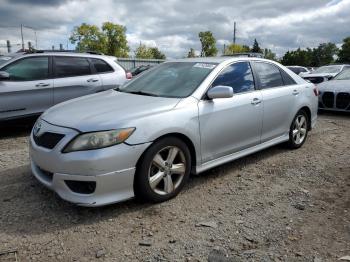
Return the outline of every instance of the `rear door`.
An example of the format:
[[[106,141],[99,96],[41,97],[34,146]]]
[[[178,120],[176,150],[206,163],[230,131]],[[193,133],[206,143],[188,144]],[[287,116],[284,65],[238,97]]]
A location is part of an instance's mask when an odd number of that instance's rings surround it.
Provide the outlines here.
[[[100,76],[95,72],[88,58],[83,57],[65,56],[55,56],[53,61],[54,71],[54,104],[56,104],[67,100],[86,95],[96,93],[103,90],[102,88]]]
[[[126,80],[126,74],[124,70],[117,64],[113,61],[114,65],[113,64],[114,68],[108,63],[104,60],[99,58],[90,58],[89,60],[92,64],[94,68],[95,72],[99,74],[102,84],[103,91],[104,90],[113,89],[118,87],[122,85]]]
[[[1,69],[1,71],[4,71],[10,74],[10,78],[5,80],[0,80],[0,119],[13,118],[28,115],[37,114],[41,113],[51,106],[53,105],[53,80],[51,79],[50,60],[49,56],[37,56],[35,57],[27,57],[17,60]]]
[[[300,88],[289,75],[276,65],[272,63],[260,61],[253,62],[253,67],[258,79],[263,101],[263,124],[261,136],[261,143],[265,142],[289,133],[290,125],[296,111],[297,102],[296,100],[302,90]]]

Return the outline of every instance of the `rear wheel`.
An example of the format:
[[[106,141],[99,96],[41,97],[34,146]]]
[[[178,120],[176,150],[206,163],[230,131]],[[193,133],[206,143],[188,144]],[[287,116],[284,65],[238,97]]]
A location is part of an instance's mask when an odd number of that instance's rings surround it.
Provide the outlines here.
[[[137,169],[135,179],[135,190],[136,196],[144,200],[155,202],[162,202],[176,196],[181,190],[188,179],[191,168],[191,156],[188,148],[184,142],[177,138],[169,137],[160,140],[154,143],[145,153]]]
[[[290,148],[295,149],[300,148],[304,143],[307,137],[308,131],[308,117],[305,111],[301,110],[296,114],[294,118],[292,123],[290,127],[289,137],[289,141],[288,143]]]

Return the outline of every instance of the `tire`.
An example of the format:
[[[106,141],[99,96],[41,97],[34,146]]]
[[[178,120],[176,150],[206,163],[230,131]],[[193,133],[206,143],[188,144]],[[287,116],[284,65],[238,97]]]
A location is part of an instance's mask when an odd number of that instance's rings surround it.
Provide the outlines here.
[[[295,116],[291,124],[289,133],[289,137],[288,146],[292,149],[296,149],[301,147],[305,142],[308,134],[308,130],[309,122],[308,116],[304,110],[300,110]]]
[[[137,168],[134,183],[134,189],[136,197],[141,200],[149,202],[161,202],[166,201],[176,196],[180,192],[187,181],[191,170],[191,154],[186,144],[180,139],[173,137],[168,137],[157,141],[149,148],[147,150],[142,157]]]

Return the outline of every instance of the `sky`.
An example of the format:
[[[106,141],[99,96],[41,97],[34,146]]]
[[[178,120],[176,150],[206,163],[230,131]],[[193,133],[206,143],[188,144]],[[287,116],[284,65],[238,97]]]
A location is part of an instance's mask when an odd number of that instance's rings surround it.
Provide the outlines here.
[[[251,46],[256,37],[261,47],[270,49],[281,57],[286,51],[308,47],[315,47],[324,42],[333,42],[339,45],[345,37],[350,36],[350,0],[261,0],[257,1],[235,0],[125,0],[0,0],[0,53],[6,52],[6,40],[9,39],[13,45],[12,52],[20,48],[21,39],[20,24],[24,25],[23,32],[25,44],[29,41],[34,43],[37,38],[37,49],[50,49],[53,44],[57,49],[61,42],[65,48],[74,49],[74,45],[67,41],[74,27],[83,23],[94,24],[100,26],[107,21],[124,25],[127,29],[127,37],[131,50],[132,56],[140,42],[149,46],[157,47],[170,58],[178,58],[186,56],[190,48],[194,48],[198,54],[201,48],[198,36],[199,31],[212,31],[217,41],[218,48],[222,52],[224,44],[232,43],[234,22],[237,22],[237,43]]]

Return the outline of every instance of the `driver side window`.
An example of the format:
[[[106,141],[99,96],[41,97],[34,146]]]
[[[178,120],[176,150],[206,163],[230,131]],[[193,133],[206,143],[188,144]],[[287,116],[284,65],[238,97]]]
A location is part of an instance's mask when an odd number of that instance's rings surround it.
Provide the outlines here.
[[[32,57],[19,60],[12,63],[7,66],[2,70],[10,74],[10,80],[15,81],[29,81],[47,79],[49,75],[48,57],[41,56],[39,57]]]
[[[229,65],[225,68],[217,77],[214,81],[212,87],[221,85],[224,86],[228,86],[232,87],[234,93],[241,93],[255,90],[254,80],[251,68],[248,62],[240,62]]]

